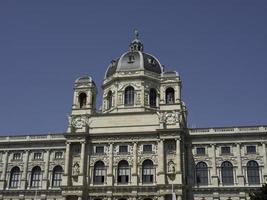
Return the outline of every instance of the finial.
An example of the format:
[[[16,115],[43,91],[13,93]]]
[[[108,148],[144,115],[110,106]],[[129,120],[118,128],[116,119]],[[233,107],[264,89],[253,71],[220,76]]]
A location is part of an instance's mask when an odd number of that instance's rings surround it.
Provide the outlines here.
[[[139,39],[139,33],[137,29],[134,29],[135,39]]]

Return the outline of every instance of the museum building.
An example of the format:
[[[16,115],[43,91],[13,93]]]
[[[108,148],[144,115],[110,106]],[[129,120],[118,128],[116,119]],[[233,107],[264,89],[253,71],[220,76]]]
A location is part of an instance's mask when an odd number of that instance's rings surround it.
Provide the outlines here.
[[[124,53],[118,58],[111,61],[104,75],[102,105],[100,110],[96,109],[97,88],[91,76],[79,77],[74,84],[73,102],[66,133],[41,135],[5,136],[0,136],[0,200],[33,200],[37,199],[48,200],[171,200],[175,196],[177,200],[248,200],[250,192],[256,190],[267,181],[267,156],[266,152],[267,134],[267,126],[222,127],[218,128],[187,128],[187,109],[181,98],[182,83],[179,74],[174,71],[166,71],[157,58],[150,54],[144,52],[143,45],[137,34],[135,39],[130,43],[128,51]]]

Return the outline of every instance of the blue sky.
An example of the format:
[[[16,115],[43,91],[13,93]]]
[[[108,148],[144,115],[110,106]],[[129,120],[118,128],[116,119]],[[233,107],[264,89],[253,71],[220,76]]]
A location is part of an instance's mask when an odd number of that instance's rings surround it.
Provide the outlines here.
[[[137,27],[144,45],[145,51],[154,55],[166,66],[167,70],[175,70],[180,73],[183,83],[183,99],[188,107],[189,117],[189,126],[198,127],[253,125],[267,124],[267,66],[267,1],[228,0],[220,1],[209,0],[183,1],[165,1],[139,0],[135,1],[103,0],[93,1],[71,0],[48,0],[44,1],[32,0],[0,0],[0,89],[1,93],[0,104],[0,135],[17,134],[28,134],[58,132],[65,132],[67,125],[67,116],[70,112],[73,92],[73,82],[77,77],[88,74],[92,76],[97,84],[99,92],[98,99],[98,107],[101,103],[101,86],[106,68],[112,59],[116,58],[126,51],[130,42],[133,38],[133,29]]]

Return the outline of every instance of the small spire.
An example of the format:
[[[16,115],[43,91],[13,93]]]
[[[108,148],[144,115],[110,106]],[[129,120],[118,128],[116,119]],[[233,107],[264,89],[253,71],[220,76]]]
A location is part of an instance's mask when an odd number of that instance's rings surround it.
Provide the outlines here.
[[[141,41],[139,39],[139,31],[136,29],[134,29],[134,31],[135,39],[131,42],[130,47],[130,51],[143,51],[143,45]]]
[[[134,29],[135,39],[137,39],[138,41],[139,37],[139,31],[136,29]]]

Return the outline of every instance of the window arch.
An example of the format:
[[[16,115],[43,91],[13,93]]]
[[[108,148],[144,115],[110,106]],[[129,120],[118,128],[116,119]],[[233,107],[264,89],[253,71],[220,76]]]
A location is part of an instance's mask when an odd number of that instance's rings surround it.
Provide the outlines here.
[[[198,164],[197,162],[196,169],[196,181],[198,185],[208,185],[208,168],[206,163],[204,162],[199,162]]]
[[[107,109],[110,109],[112,106],[112,99],[113,101],[112,96],[112,91],[109,91],[107,97]]]
[[[97,161],[94,166],[94,180],[93,178],[94,184],[104,184],[106,175],[106,171],[105,164],[101,161]]]
[[[156,89],[152,88],[151,88],[149,92],[149,103],[150,107],[156,107],[157,105],[157,93]]]
[[[174,89],[170,87],[166,89],[165,94],[165,98],[166,104],[172,104],[176,101],[173,100],[175,100],[174,95],[175,97],[174,93]]]
[[[55,166],[53,170],[52,181],[52,187],[60,187],[62,182],[63,169],[62,167],[58,165],[59,166]]]
[[[142,164],[142,182],[145,183],[153,183],[154,181],[155,170],[153,162],[150,160],[145,160]]]
[[[87,99],[87,95],[83,92],[84,93],[80,93],[79,96],[79,107],[81,108],[85,108],[86,107]]]
[[[226,161],[222,163],[221,166],[221,171],[222,181],[223,185],[233,185],[234,183],[233,170],[233,166],[231,162],[227,161]]]
[[[117,175],[118,173],[117,179],[118,183],[123,184],[127,184],[129,182],[130,174],[130,168],[128,162],[124,160],[123,160],[119,162],[118,165],[118,170]]]
[[[42,176],[42,172],[40,167],[39,166],[35,166],[32,170],[31,175],[31,187],[37,188],[41,186]]]
[[[247,165],[247,173],[248,183],[251,184],[260,184],[259,168],[259,166],[257,162],[253,160],[252,160],[248,162]]]
[[[10,178],[9,187],[12,188],[17,188],[19,187],[20,179],[20,173],[21,175],[20,170],[20,168],[16,166],[14,167],[13,167],[10,173]]]
[[[124,100],[124,104],[127,105],[134,105],[134,88],[131,86],[129,86],[125,88]]]

